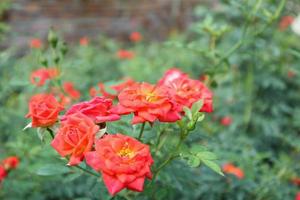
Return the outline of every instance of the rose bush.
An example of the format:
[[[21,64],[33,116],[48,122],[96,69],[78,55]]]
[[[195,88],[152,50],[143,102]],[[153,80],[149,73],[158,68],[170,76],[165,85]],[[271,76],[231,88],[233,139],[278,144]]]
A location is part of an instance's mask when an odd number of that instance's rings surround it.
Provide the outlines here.
[[[276,1],[240,1],[218,1],[216,8],[206,7],[204,3],[194,7],[193,18],[198,21],[192,24],[184,34],[172,29],[170,37],[164,42],[149,42],[152,33],[145,30],[141,31],[142,40],[135,42],[130,38],[130,32],[126,37],[127,41],[119,42],[102,35],[96,39],[90,36],[80,42],[66,44],[54,34],[49,34],[49,40],[39,39],[40,45],[30,48],[30,55],[11,50],[0,53],[0,97],[1,107],[0,126],[1,130],[0,143],[1,160],[10,155],[18,155],[22,163],[14,170],[0,171],[1,186],[0,191],[0,199],[29,199],[33,200],[48,199],[155,199],[159,200],[172,199],[204,199],[209,200],[228,199],[232,200],[249,199],[295,200],[299,191],[297,181],[300,171],[298,164],[299,160],[299,81],[298,76],[299,36],[293,31],[297,30],[297,20],[284,20],[284,15],[297,19],[297,2],[291,0],[284,4],[284,0]],[[154,164],[145,159],[145,166],[150,166],[152,177],[151,181],[144,173],[144,181],[131,183],[139,174],[130,175],[127,167],[125,175],[116,171],[106,170],[107,166],[117,169],[116,165],[110,165],[112,160],[116,163],[124,162],[126,155],[131,155],[131,151],[109,151],[109,158],[97,144],[106,138],[119,137],[114,133],[122,133],[144,146],[148,146]],[[76,104],[80,104],[70,116],[88,110],[88,115],[101,104],[101,111],[92,114],[108,116],[115,114],[120,115],[120,119],[114,121],[104,120],[99,123],[87,117],[99,130],[94,134],[92,148],[87,148],[88,140],[78,140],[77,136],[82,134],[72,134],[64,139],[65,145],[74,149],[63,158],[51,145],[53,140],[51,135],[58,137],[59,130],[66,121],[63,116]],[[24,114],[32,109],[28,104],[30,98],[37,94],[52,94],[56,100],[65,110],[59,111],[55,121],[47,126],[40,125],[21,133],[21,129],[34,118],[24,120]],[[159,105],[152,102],[154,96],[143,93],[145,88],[131,89],[144,82],[152,86],[148,88],[168,88],[159,93],[159,97],[171,103],[172,109],[180,118],[171,122],[163,122],[162,118],[168,109],[158,109]],[[31,74],[42,66],[50,70],[54,65],[59,71],[59,75],[46,80],[44,85],[38,87],[30,81]],[[51,115],[51,110],[57,110],[46,103],[38,113],[44,119]],[[95,169],[88,162],[85,155],[97,155],[97,164],[102,163],[103,168]],[[130,107],[130,112],[118,114],[115,109],[122,106],[120,98],[121,93],[126,106]],[[134,54],[129,58],[119,58],[116,54],[121,48]],[[94,97],[112,99],[112,105],[105,100],[92,105],[87,105]],[[144,122],[132,125],[131,120],[139,116]],[[67,165],[73,154],[77,163],[73,165]],[[111,150],[113,142],[105,141],[106,148]],[[170,75],[171,79],[160,85],[161,80]],[[69,88],[63,86],[65,82],[71,83]],[[89,91],[90,87],[95,89],[90,96]],[[103,171],[109,176],[102,177]],[[132,81],[127,81],[129,76]],[[120,88],[114,88],[120,84]]]

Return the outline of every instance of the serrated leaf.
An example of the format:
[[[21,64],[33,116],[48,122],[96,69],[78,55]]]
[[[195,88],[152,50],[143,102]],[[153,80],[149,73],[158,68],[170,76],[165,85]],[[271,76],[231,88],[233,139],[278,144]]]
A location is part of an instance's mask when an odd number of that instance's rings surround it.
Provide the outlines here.
[[[202,162],[208,167],[217,173],[223,176],[224,176],[224,175],[219,165],[213,161],[209,160],[203,160],[201,159]]]
[[[217,158],[217,157],[214,153],[207,151],[202,151],[204,152],[199,152],[196,154],[200,159],[209,160],[216,160]]]
[[[195,144],[197,145],[193,145],[190,149],[190,151],[194,154],[201,152],[206,151],[206,150],[207,149],[202,146],[198,144],[199,145]]]
[[[67,173],[71,170],[70,169],[62,165],[58,164],[47,164],[43,166],[38,169],[37,169],[35,173],[38,175],[43,176],[47,176],[63,174]]]
[[[202,108],[203,104],[203,100],[201,99],[199,100],[193,104],[191,109],[193,116],[197,113],[198,113],[201,108]]]
[[[194,156],[189,156],[188,161],[187,162],[190,167],[198,167],[199,166],[201,161],[198,157]]]
[[[205,114],[203,113],[199,113],[199,115],[197,121],[198,122],[200,122],[204,120],[205,116]]]
[[[192,113],[190,109],[188,107],[184,106],[183,109],[183,110],[185,113],[185,114],[189,120],[192,120]]]

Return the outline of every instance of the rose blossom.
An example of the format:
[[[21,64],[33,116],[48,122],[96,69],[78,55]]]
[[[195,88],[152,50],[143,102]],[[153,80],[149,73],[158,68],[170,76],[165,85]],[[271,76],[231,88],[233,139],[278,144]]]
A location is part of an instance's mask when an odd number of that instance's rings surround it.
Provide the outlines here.
[[[36,49],[40,49],[42,46],[42,41],[41,40],[37,38],[33,38],[32,40],[31,38],[30,45],[29,43],[30,48]]]
[[[88,46],[89,44],[89,38],[87,37],[84,37],[80,38],[79,44],[82,46]]]
[[[87,164],[97,171],[102,173],[103,180],[110,194],[114,195],[120,191],[125,188],[139,192],[143,191],[143,187],[145,178],[151,179],[152,177],[150,166],[154,163],[148,146],[131,137],[120,134],[115,134],[113,135],[106,135],[100,139],[95,142],[95,151],[86,153],[85,157]]]
[[[15,156],[10,156],[12,157],[7,157],[7,158],[1,161],[1,165],[7,170],[14,169],[18,166],[20,161],[19,162],[19,158]]]
[[[236,176],[237,178],[242,179],[244,178],[244,174],[243,170],[237,167],[231,163],[228,163],[224,164],[222,168],[224,172],[228,174],[232,174]]]
[[[125,89],[118,95],[119,104],[111,110],[114,112],[120,114],[127,114],[134,113],[134,117],[132,121],[132,124],[147,122],[147,121],[151,123],[157,120],[164,122],[173,122],[182,119],[178,111],[178,108],[175,103],[171,100],[171,96],[169,88],[164,86],[158,86],[152,85],[148,83],[137,83]]]
[[[63,117],[62,120],[75,113],[79,112],[85,115],[90,118],[96,123],[100,123],[108,121],[115,121],[120,119],[120,115],[114,114],[109,111],[111,108],[113,104],[111,99],[107,99],[103,97],[96,97],[92,99],[93,100],[78,103],[70,107],[69,109]]]
[[[138,32],[132,32],[130,35],[130,40],[133,42],[138,42],[142,40],[142,35]]]
[[[158,82],[158,85],[163,85],[168,87],[172,89],[174,92],[173,100],[181,106],[181,111],[183,107],[184,106],[191,107],[194,103],[201,99],[203,99],[203,105],[201,109],[200,108],[200,112],[211,112],[213,111],[213,107],[212,100],[213,96],[212,92],[201,82],[202,81],[190,79],[186,74],[177,69],[169,69],[165,74],[162,79]]]
[[[135,55],[134,52],[128,50],[120,49],[117,53],[117,57],[120,59],[126,59],[130,60],[130,59],[134,58]]]
[[[7,172],[4,167],[0,165],[0,183],[4,180],[7,175]]]
[[[47,127],[53,125],[58,119],[59,112],[63,110],[63,106],[58,102],[52,94],[39,94],[32,96],[29,103],[29,111],[27,115],[26,114],[26,118],[31,118],[32,120],[32,127]]]
[[[63,88],[64,90],[72,99],[77,100],[79,99],[81,95],[79,91],[75,89],[74,84],[71,82],[67,82],[63,83]]]
[[[226,116],[222,118],[220,122],[223,126],[227,126],[231,125],[232,121],[232,118],[230,116]]]
[[[30,78],[31,83],[37,86],[43,86],[47,80],[53,79],[59,75],[59,71],[55,68],[54,67],[52,68],[43,68],[37,69],[37,70],[32,72]]]
[[[67,116],[66,120],[62,121],[61,125],[55,137],[51,143],[51,146],[63,157],[70,156],[70,159],[68,165],[76,165],[80,163],[83,159],[85,153],[91,150],[94,142],[95,135],[99,128],[90,118],[81,113],[77,113]]]

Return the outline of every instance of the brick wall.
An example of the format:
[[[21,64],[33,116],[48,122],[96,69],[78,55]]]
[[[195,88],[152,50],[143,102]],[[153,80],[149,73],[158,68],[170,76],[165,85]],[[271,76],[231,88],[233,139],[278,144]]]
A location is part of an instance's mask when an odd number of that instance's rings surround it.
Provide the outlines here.
[[[11,27],[12,35],[8,41],[17,45],[25,45],[30,38],[35,37],[45,38],[48,30],[52,26],[59,30],[64,35],[68,41],[76,41],[83,36],[95,37],[101,33],[105,33],[113,37],[125,38],[132,30],[142,30],[146,36],[156,39],[163,39],[171,30],[184,29],[192,20],[192,10],[195,5],[206,0],[13,0],[13,4],[12,8],[8,13],[8,21]]]

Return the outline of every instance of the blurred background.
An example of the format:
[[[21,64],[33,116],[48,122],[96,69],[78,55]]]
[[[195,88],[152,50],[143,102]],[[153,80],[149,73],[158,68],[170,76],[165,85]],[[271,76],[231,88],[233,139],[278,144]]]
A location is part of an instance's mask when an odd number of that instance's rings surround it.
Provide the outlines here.
[[[34,129],[21,131],[31,121],[24,117],[28,110],[28,100],[34,94],[46,91],[52,86],[48,80],[43,87],[38,87],[31,79],[36,71],[45,66],[61,66],[64,88],[68,94],[68,101],[73,103],[90,99],[93,94],[103,95],[102,84],[108,92],[112,92],[109,86],[118,83],[126,77],[130,77],[135,80],[156,83],[167,69],[175,67],[187,73],[193,78],[205,82],[214,94],[214,112],[206,115],[205,120],[197,128],[187,142],[189,146],[200,144],[219,156],[218,162],[227,176],[223,177],[203,166],[191,168],[183,161],[176,161],[160,174],[156,186],[131,199],[153,199],[161,200],[174,199],[225,200],[294,200],[300,191],[300,63],[300,17],[300,2],[296,0],[120,0],[0,0],[0,160],[10,156],[18,156],[21,164],[7,176],[0,186],[0,199],[9,200],[70,200],[111,199],[102,182],[66,167],[64,162],[49,145],[50,138],[45,137],[43,142],[38,138],[42,135]],[[129,118],[124,118],[120,122],[109,125],[111,132],[129,132],[134,129],[128,123]],[[59,37],[58,47],[54,50],[50,47],[48,35],[51,26]],[[130,199],[122,194],[115,199]],[[235,167],[228,171],[228,164]],[[168,137],[172,138],[172,128]],[[161,148],[167,151],[169,146]]]

